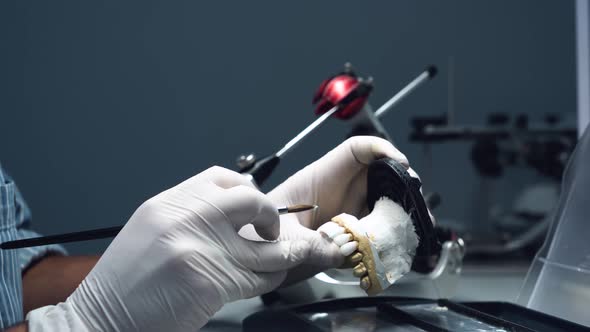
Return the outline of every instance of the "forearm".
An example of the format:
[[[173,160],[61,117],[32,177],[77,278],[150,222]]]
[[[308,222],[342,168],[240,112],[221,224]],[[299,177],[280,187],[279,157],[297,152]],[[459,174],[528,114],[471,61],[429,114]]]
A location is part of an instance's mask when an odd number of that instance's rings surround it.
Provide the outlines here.
[[[28,332],[28,328],[26,323],[22,323],[4,330],[4,332]]]
[[[23,275],[23,305],[25,314],[31,310],[42,306],[55,304],[64,301],[77,287],[94,266],[100,257],[96,256],[49,256],[44,258],[28,269]],[[27,331],[25,330],[13,330],[16,331]]]

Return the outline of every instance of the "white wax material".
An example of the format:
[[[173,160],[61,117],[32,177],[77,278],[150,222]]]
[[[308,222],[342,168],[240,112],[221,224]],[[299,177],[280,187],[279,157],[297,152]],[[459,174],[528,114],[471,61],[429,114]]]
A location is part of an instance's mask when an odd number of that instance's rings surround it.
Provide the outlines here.
[[[360,220],[359,223],[367,235],[371,244],[377,251],[379,259],[382,264],[376,264],[377,274],[385,277],[389,284],[392,284],[404,275],[409,272],[418,246],[419,240],[414,228],[411,218],[400,205],[387,198],[383,197],[376,202],[373,211],[368,215]],[[383,267],[385,271],[380,271],[379,265]]]

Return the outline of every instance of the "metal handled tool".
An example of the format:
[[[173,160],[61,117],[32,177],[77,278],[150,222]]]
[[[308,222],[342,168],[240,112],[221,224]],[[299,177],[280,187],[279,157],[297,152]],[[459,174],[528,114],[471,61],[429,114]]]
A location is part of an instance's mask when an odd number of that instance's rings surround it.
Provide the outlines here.
[[[364,80],[356,75],[352,70],[351,64],[346,63],[344,72],[329,78],[322,83],[313,101],[317,104],[315,112],[320,115],[318,118],[275,153],[259,160],[252,154],[240,156],[237,161],[241,173],[251,177],[251,181],[260,186],[267,179],[279,163],[281,158],[299,144],[302,140],[319,127],[329,118],[335,116],[344,120],[355,118],[363,108],[372,89],[372,77]],[[430,66],[409,83],[391,98],[376,111],[366,115],[368,118],[357,122],[357,126],[370,127],[369,132],[380,132],[381,125],[377,118],[381,117],[393,108],[402,100],[424,83],[435,76],[437,72],[436,67]]]
[[[275,168],[279,164],[281,156],[282,156],[293,148],[304,138],[328,119],[333,114],[339,110],[339,106],[335,106],[330,110],[317,119],[292,139],[282,148],[276,153],[259,160],[257,160],[253,154],[246,156],[240,156],[238,160],[238,166],[241,168],[240,173],[250,176],[252,181],[257,185],[261,185],[270,175]]]
[[[293,138],[279,150],[275,153],[262,159],[258,160],[252,155],[239,157],[238,164],[241,168],[240,173],[251,176],[255,184],[260,185],[267,179],[278,164],[283,156],[290,151],[307,136],[325,122],[326,120],[339,111],[346,109],[346,107],[357,100],[366,98],[372,89],[371,80],[358,80],[358,84],[354,86],[332,107],[324,113]]]

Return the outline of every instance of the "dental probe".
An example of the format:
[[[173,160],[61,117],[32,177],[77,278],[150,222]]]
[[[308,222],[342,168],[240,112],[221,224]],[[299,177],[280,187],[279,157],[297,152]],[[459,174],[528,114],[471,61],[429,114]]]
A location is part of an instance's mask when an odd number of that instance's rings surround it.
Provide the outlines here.
[[[299,205],[294,205],[285,207],[281,207],[277,209],[279,214],[280,215],[291,213],[295,213],[302,212],[310,210],[314,210],[318,208],[318,207],[319,206],[315,205],[297,204]]]
[[[114,237],[123,229],[124,225],[120,226],[117,226],[92,230],[68,233],[54,235],[48,236],[31,238],[5,242],[0,245],[0,249],[6,250],[9,249],[15,249],[53,244],[74,242],[91,240]],[[318,205],[311,205],[300,204],[284,207],[279,207],[278,210],[279,215],[294,213],[317,209]]]

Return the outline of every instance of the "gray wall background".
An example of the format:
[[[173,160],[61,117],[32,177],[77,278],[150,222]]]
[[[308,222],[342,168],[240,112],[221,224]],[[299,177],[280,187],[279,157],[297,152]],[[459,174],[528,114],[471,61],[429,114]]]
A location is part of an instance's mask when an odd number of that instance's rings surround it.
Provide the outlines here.
[[[570,1],[289,1],[106,1],[100,2],[54,1],[48,2],[0,1],[0,160],[17,181],[33,210],[35,227],[45,234],[115,225],[125,222],[143,200],[214,164],[233,168],[236,155],[251,151],[262,155],[272,152],[315,118],[309,101],[319,82],[350,60],[361,72],[375,76],[376,87],[370,102],[379,106],[428,64],[437,64],[441,74],[383,120],[399,147],[423,176],[427,190],[439,190],[445,203],[436,211],[437,217],[463,220],[469,225],[479,225],[478,179],[468,157],[469,144],[451,144],[433,147],[433,166],[429,168],[421,146],[408,143],[409,116],[442,113],[447,107],[447,63],[450,55],[455,61],[455,103],[457,122],[476,124],[485,122],[487,112],[502,111],[530,114],[540,119],[544,111],[575,113],[574,2]],[[266,188],[271,187],[338,144],[349,130],[345,123],[333,120],[286,158]],[[522,185],[540,179],[528,170],[514,169],[506,178],[494,184],[494,199],[508,202]],[[73,253],[91,253],[103,250],[109,241],[67,245]]]

